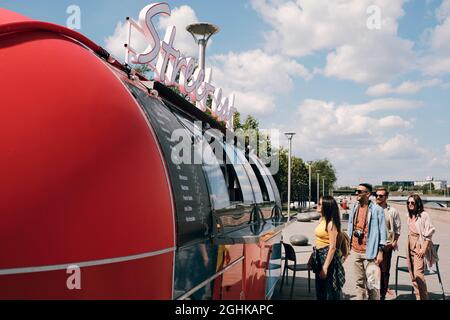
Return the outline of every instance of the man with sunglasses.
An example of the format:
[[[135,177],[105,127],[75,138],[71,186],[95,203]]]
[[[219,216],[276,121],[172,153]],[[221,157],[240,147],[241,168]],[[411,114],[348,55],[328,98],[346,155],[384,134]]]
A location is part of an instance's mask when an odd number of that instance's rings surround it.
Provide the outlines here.
[[[383,253],[383,260],[380,266],[381,272],[381,278],[380,299],[385,301],[385,297],[388,290],[390,273],[392,254],[393,250],[397,250],[398,246],[398,240],[400,236],[401,225],[401,221],[400,216],[397,210],[389,205],[387,202],[389,195],[388,189],[381,187],[376,190],[376,200],[378,205],[383,208],[386,222],[387,234],[387,244],[384,248]]]
[[[383,209],[375,203],[369,200],[372,193],[372,185],[364,183],[358,186],[356,192],[357,203],[351,212],[348,224],[348,234],[350,238],[350,245],[356,281],[356,295],[358,300],[365,300],[368,292],[368,300],[380,300],[380,270],[379,266],[383,259],[383,248],[386,244],[387,234],[385,217]]]

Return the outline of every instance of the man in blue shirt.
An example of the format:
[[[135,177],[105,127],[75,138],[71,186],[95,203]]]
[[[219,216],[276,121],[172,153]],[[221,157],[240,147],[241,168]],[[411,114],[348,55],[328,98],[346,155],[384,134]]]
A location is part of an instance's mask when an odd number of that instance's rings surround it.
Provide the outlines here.
[[[383,209],[375,203],[369,200],[372,193],[372,185],[364,183],[359,185],[356,191],[357,203],[353,209],[349,217],[348,228],[348,233],[350,240],[351,253],[353,257],[354,265],[353,264],[356,281],[356,293],[357,299],[362,300],[366,299],[367,293],[369,300],[380,300],[380,265],[383,259],[383,246],[386,245],[387,235],[385,217]]]

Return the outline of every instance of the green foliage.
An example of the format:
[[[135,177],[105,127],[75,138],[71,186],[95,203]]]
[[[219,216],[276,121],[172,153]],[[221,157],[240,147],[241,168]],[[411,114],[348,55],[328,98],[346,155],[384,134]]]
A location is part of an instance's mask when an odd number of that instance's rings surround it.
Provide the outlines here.
[[[276,183],[283,201],[287,201],[288,185],[288,150],[282,148],[279,150],[273,150],[268,136],[260,134],[259,121],[254,117],[250,115],[245,119],[244,123],[241,123],[241,114],[237,111],[234,116],[234,122],[233,124],[235,131],[240,129],[245,130],[256,130],[258,133],[258,148],[267,148],[269,152],[278,152],[279,158],[279,172],[273,176]],[[307,199],[309,192],[309,170],[307,164],[299,157],[291,156],[292,163],[291,176],[291,201],[297,201],[301,199]],[[317,186],[317,172],[320,172],[320,195],[323,191],[323,178],[325,178],[325,185],[326,195],[332,189],[337,180],[335,168],[329,160],[325,159],[312,162],[312,184],[311,186],[312,200],[316,200]]]
[[[391,192],[395,192],[399,190],[400,186],[398,185],[392,185],[388,187],[388,190]]]
[[[250,115],[248,116],[242,125],[241,120],[241,115],[239,112],[235,112],[234,116],[233,127],[235,131],[239,129],[248,130],[254,130],[259,131],[259,124],[258,120],[254,117]]]
[[[428,183],[421,187],[422,190],[424,194],[431,193],[435,190],[435,187],[433,183]]]
[[[249,115],[246,119],[242,127],[244,130],[254,130],[259,131],[259,122],[253,116]]]
[[[296,201],[301,198],[306,199],[309,194],[309,172],[308,165],[300,158],[291,155],[292,166],[291,177],[291,200]],[[312,162],[312,174],[311,189],[312,201],[315,201],[317,192],[317,173],[320,169],[320,195],[323,191],[323,182],[322,178],[325,178],[325,194],[329,194],[329,191],[332,190],[334,185],[337,180],[336,176],[336,172],[333,166],[329,160],[325,159]],[[274,177],[283,201],[287,201],[288,185],[288,150],[282,148],[279,152],[280,159],[279,170]]]
[[[131,66],[136,72],[147,77],[149,76],[147,75],[151,72],[151,68],[146,64],[139,64],[141,65],[137,65]]]
[[[242,125],[240,121],[241,115],[240,113],[236,111],[234,114],[233,123],[233,127],[234,131],[239,130],[237,129],[242,129]]]
[[[212,114],[212,112],[210,108],[207,108],[205,111],[206,115],[207,114],[218,122],[224,127],[226,127],[226,123],[227,122],[223,121],[218,120],[218,117]]]
[[[345,187],[340,187],[336,190],[341,191],[354,191],[354,188],[347,186],[343,186]]]
[[[322,188],[322,179],[325,178],[326,188],[327,190],[331,187],[336,183],[337,179],[336,175],[336,171],[332,163],[327,159],[322,159],[324,160],[320,160],[312,162],[312,180],[317,183],[317,173],[321,174],[320,175],[320,182]]]

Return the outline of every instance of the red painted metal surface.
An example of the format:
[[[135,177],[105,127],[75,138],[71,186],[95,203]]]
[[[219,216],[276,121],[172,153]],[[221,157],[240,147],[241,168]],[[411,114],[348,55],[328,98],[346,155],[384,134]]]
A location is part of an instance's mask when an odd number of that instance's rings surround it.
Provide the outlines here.
[[[174,247],[172,199],[163,161],[156,141],[139,107],[122,83],[106,63],[81,45],[61,35],[43,31],[30,31],[0,36],[0,178],[0,269],[37,267],[115,258],[151,252]],[[116,265],[86,268],[87,284],[93,290],[82,290],[81,298],[96,298],[108,292],[108,298],[123,297],[171,298],[173,260],[172,253],[166,253],[164,257],[156,257],[121,263]],[[26,298],[40,298],[45,286],[52,289],[48,296],[72,297],[73,293],[66,291],[64,272],[0,276],[0,298],[8,297],[8,292],[19,298],[22,288]],[[0,9],[0,24],[22,21],[19,15]],[[130,281],[135,284],[114,287],[113,279],[107,278],[120,269],[118,283]],[[145,292],[135,288],[136,282],[154,285]],[[143,271],[152,268],[156,268],[153,277]],[[126,272],[134,269],[141,270],[131,274]]]
[[[265,298],[266,279],[265,274],[265,261],[267,260],[265,257],[268,252],[269,251],[264,249],[264,243],[260,243],[256,244],[246,244],[245,247],[246,265],[245,284],[245,300],[264,300]]]
[[[214,290],[214,300],[239,300],[243,298],[244,287],[244,283],[243,281],[245,272],[244,267],[245,260],[244,260],[228,270],[215,281]],[[218,270],[225,268],[244,255],[244,244],[236,244],[234,245],[221,245],[219,252],[219,261]]]
[[[170,299],[172,295],[172,287],[168,284],[172,283],[172,273],[167,271],[167,266],[171,264],[173,259],[173,253],[172,253],[137,260],[92,267],[81,268],[81,290],[68,290],[66,283],[69,276],[64,270],[18,275],[0,276],[0,299],[52,299],[56,300],[85,299],[120,300],[139,299]]]

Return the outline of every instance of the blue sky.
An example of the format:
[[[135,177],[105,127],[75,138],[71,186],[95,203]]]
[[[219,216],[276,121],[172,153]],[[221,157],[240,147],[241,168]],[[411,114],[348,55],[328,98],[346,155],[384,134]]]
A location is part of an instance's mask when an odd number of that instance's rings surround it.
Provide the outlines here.
[[[294,153],[307,161],[327,157],[336,165],[339,178],[338,185],[352,185],[364,180],[377,184],[386,179],[423,179],[427,176],[450,180],[450,25],[450,0],[345,0],[339,1],[315,0],[254,0],[232,1],[179,0],[170,2],[172,17],[159,20],[160,35],[168,24],[177,25],[176,46],[188,55],[196,56],[195,44],[182,27],[192,21],[207,21],[220,26],[221,32],[214,37],[208,49],[208,65],[214,68],[214,81],[226,91],[236,93],[236,107],[244,114],[252,114],[259,119],[263,128],[297,132],[294,142]],[[81,10],[81,32],[107,48],[120,58],[124,17],[129,16],[137,18],[140,10],[151,2],[138,0],[122,1],[57,1],[47,0],[25,1],[0,1],[0,7],[16,11],[35,19],[48,21],[65,25],[68,17],[66,10],[69,5],[78,5]],[[369,28],[366,21],[373,16],[365,10],[373,4],[379,10],[380,28]]]

